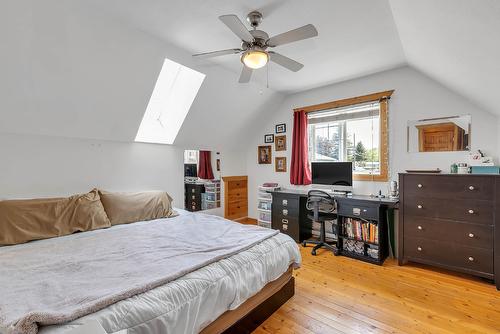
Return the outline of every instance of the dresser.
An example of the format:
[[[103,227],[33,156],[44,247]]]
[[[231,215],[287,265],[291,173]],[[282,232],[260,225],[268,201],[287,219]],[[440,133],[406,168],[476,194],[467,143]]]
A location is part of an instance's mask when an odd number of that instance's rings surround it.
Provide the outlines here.
[[[193,212],[202,210],[202,195],[205,191],[204,185],[199,183],[185,183],[185,209]]]
[[[500,216],[500,176],[494,175],[424,174],[403,173],[399,175],[400,189],[399,231],[398,235],[399,247],[399,264],[402,265],[409,261],[421,263],[495,280],[498,289],[500,285],[500,226],[497,221]]]
[[[283,191],[274,191],[272,194],[272,207],[271,214],[272,228],[278,230],[283,233],[288,235],[299,243],[312,237],[312,221],[307,217],[308,211],[306,208],[307,196],[302,195],[299,193]]]
[[[244,218],[248,216],[248,176],[227,176],[222,178],[224,183],[224,217],[228,219],[235,220],[235,219]]]

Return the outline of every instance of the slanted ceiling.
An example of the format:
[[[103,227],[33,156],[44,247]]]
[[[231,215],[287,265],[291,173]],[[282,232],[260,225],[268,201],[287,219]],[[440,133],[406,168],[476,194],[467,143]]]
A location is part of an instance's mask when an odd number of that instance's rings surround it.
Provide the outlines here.
[[[8,132],[128,141],[134,139],[165,56],[207,75],[174,144],[186,147],[221,149],[245,144],[241,139],[250,129],[249,124],[275,109],[286,94],[363,76],[407,64],[421,71],[491,112],[499,113],[496,91],[500,74],[500,44],[496,42],[500,28],[500,0],[348,0],[282,1],[256,0],[251,2],[239,0],[110,0],[106,1],[94,0],[19,0],[2,2],[0,10],[0,38],[2,42],[0,56],[0,132]],[[267,76],[266,70],[257,70],[251,84],[236,84],[241,66],[238,56],[228,56],[200,62],[191,58],[192,53],[238,47],[238,39],[216,18],[220,15],[234,13],[243,19],[248,12],[255,9],[261,10],[265,16],[261,28],[272,35],[312,22],[318,29],[320,37],[280,47],[275,50],[305,64],[304,69],[295,74],[273,64],[269,70],[269,88],[265,87]]]
[[[247,132],[248,125],[260,111],[282,99],[281,94],[254,83],[242,86],[237,83],[231,72],[218,66],[208,65],[201,66],[193,62],[189,53],[131,25],[115,19],[110,15],[88,5],[86,1],[32,0],[2,2],[0,13],[0,36],[2,51],[0,55],[0,132],[124,141],[130,142],[134,140],[165,57],[206,74],[206,78],[174,143],[185,148],[232,149],[244,145],[244,141],[235,140]]]
[[[493,113],[500,114],[500,109],[498,101],[498,90],[500,78],[500,0],[390,0],[391,8],[407,61],[412,66],[471,100],[485,109]]]

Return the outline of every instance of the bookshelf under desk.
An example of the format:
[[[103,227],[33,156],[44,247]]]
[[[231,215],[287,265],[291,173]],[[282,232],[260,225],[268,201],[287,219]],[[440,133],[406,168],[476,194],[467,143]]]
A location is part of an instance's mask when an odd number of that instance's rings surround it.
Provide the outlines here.
[[[339,231],[338,232],[338,247],[341,255],[368,262],[381,265],[389,254],[389,240],[388,217],[393,215],[393,209],[397,207],[398,200],[355,195],[349,196],[332,194],[337,202],[337,210]],[[289,235],[299,243],[312,237],[312,222],[307,217],[308,212],[306,208],[307,190],[295,189],[280,189],[272,192],[272,205],[271,216],[273,229],[278,229],[283,233]],[[364,231],[361,224],[360,233],[349,234],[346,226],[347,221],[353,222],[355,221],[366,224]]]

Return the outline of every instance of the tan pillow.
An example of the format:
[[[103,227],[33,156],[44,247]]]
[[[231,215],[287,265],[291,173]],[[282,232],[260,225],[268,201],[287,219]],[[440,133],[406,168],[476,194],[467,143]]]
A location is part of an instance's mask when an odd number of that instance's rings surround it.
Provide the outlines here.
[[[103,228],[110,227],[111,225],[102,205],[97,189],[95,189],[86,194],[80,194],[65,198],[56,198],[0,201],[0,245],[10,245],[22,243],[33,240],[43,239],[67,235],[80,231],[86,231]]]
[[[126,192],[107,192],[99,189],[100,197],[112,225],[116,225],[156,219],[170,217],[176,214],[172,207],[172,198],[166,192],[158,191],[136,192],[124,193]]]

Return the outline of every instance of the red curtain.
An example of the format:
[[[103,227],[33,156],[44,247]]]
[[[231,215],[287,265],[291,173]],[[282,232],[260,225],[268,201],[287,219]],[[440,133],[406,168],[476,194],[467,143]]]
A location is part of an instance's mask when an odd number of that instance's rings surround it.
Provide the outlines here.
[[[306,185],[311,184],[312,181],[311,172],[308,159],[308,120],[306,112],[302,111],[294,112],[294,118],[292,142],[291,173],[290,171],[290,183],[296,185]]]
[[[198,178],[210,180],[214,179],[211,162],[211,151],[199,151]]]

